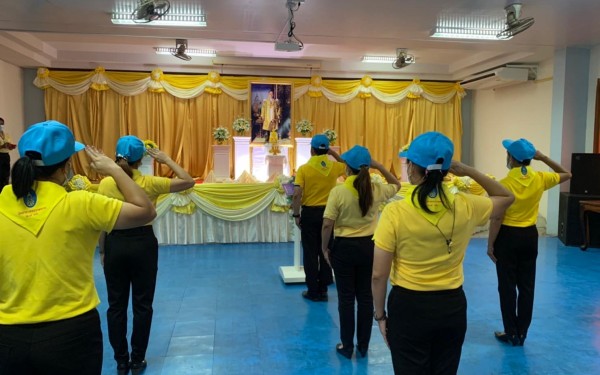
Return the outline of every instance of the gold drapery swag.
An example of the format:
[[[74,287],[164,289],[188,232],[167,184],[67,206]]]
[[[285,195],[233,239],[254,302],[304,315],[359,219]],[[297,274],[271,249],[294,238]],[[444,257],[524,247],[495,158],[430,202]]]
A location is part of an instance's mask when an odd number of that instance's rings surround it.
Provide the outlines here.
[[[99,67],[92,71],[58,71],[40,68],[33,84],[45,91],[46,118],[60,121],[72,128],[78,140],[99,147],[112,157],[117,138],[126,134],[133,134],[143,139],[152,139],[168,154],[194,176],[204,178],[212,168],[212,130],[220,125],[233,131],[232,122],[239,117],[250,118],[249,83],[291,83],[294,89],[293,94],[291,136],[295,136],[294,123],[303,118],[310,119],[314,126],[313,135],[332,128],[338,135],[337,143],[343,151],[357,144],[365,145],[371,152],[373,157],[397,174],[401,171],[398,149],[425,131],[441,131],[455,142],[455,158],[460,158],[462,127],[460,102],[465,92],[458,83],[446,82],[397,81],[376,80],[367,75],[361,79],[351,80],[325,79],[316,75],[309,78],[281,78],[223,76],[214,71],[201,75],[164,74],[159,68],[149,72],[115,72]],[[89,169],[85,158],[75,158],[75,168],[77,172],[88,174],[92,179],[96,177]],[[169,169],[158,166],[157,175],[169,175]],[[289,159],[291,170],[297,169],[293,157]]]

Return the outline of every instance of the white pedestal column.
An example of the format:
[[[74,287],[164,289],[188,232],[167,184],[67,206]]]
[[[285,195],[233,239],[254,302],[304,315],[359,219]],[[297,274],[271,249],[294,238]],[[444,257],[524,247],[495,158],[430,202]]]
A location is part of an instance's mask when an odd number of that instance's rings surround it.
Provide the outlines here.
[[[213,171],[215,178],[220,179],[226,179],[230,178],[229,169],[230,171],[230,145],[213,145]]]
[[[295,138],[296,146],[296,170],[302,165],[306,163],[310,159],[311,155],[310,152],[311,148],[310,144],[311,138]]]
[[[279,270],[281,276],[284,283],[305,283],[305,275],[303,267],[300,263],[302,249],[301,246],[301,237],[300,230],[294,223],[294,243],[293,262],[293,266],[280,266]]]
[[[250,137],[240,136],[234,136],[234,171],[235,169],[234,180],[240,177],[244,171],[251,172],[250,163]]]
[[[142,162],[138,169],[142,175],[146,175],[153,176],[154,174],[154,159],[150,156],[147,155],[142,158]]]

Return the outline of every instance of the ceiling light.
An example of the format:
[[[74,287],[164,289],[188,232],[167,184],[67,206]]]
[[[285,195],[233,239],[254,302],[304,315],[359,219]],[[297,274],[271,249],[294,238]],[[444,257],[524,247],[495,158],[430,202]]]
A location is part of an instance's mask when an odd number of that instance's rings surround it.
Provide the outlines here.
[[[450,14],[444,13],[439,15],[435,27],[430,36],[436,38],[464,39],[487,40],[499,40],[497,34],[505,28],[505,18],[502,14],[496,15],[466,14]]]
[[[370,56],[367,55],[363,56],[361,61],[364,63],[385,63],[387,64],[392,63],[398,58],[395,56]]]
[[[188,49],[184,50],[186,54],[190,56],[211,57],[216,57],[216,50],[206,49]],[[154,47],[156,54],[173,55],[171,54],[177,53],[177,48],[161,47]]]
[[[146,23],[141,23],[141,25],[152,26],[170,26],[193,27],[206,27],[207,25],[205,15],[191,15],[171,14],[167,14],[156,20]],[[126,13],[113,13],[111,20],[113,24],[128,25],[140,25],[140,22],[135,22],[131,15]]]
[[[141,22],[137,19],[139,4],[119,2],[113,9],[111,20],[113,24],[126,25],[138,25],[140,24],[150,26],[170,26],[193,27],[203,27],[207,26],[206,17],[199,4],[189,4],[176,3],[171,5],[167,13],[163,14],[157,19]]]

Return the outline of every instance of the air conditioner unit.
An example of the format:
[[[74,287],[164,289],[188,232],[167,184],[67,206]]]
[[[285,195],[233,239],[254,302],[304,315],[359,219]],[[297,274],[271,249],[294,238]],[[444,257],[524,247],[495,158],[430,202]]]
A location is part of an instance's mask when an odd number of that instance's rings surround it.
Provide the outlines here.
[[[507,65],[488,70],[467,78],[461,81],[461,86],[466,89],[476,90],[479,89],[489,89],[502,87],[519,83],[535,80],[537,77],[537,66],[533,65]]]

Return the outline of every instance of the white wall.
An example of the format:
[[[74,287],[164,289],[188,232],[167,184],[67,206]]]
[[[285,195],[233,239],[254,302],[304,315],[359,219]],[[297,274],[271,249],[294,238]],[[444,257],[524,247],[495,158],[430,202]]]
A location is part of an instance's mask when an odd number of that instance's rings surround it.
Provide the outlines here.
[[[24,118],[24,110],[23,73],[21,68],[15,66],[4,62],[0,60],[0,85],[3,87],[0,91],[0,115],[5,121],[5,131],[12,139],[12,141],[16,143],[25,129]],[[10,152],[12,164],[18,159],[18,152],[16,149]]]
[[[499,179],[506,175],[506,152],[501,144],[502,140],[508,138],[512,139],[525,138],[531,141],[539,150],[548,155],[550,154],[550,141],[552,98],[552,78],[553,60],[548,60],[539,65],[537,80],[516,85],[487,90],[478,90],[473,92],[473,154],[474,166],[481,171],[492,175]],[[546,192],[540,203],[540,214],[547,218],[547,208],[548,202]],[[549,170],[545,164],[535,161],[531,164],[536,170]]]

